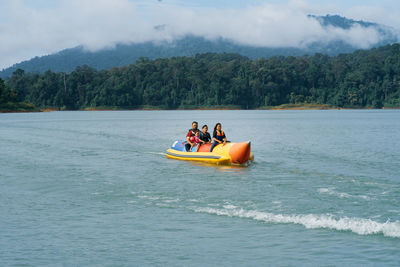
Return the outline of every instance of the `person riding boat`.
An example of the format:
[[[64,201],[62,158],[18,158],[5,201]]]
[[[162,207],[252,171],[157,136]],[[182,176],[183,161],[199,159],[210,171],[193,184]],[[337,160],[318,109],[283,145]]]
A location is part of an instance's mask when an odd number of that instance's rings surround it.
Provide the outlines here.
[[[211,143],[212,140],[210,134],[208,132],[208,127],[209,126],[205,125],[202,127],[202,131],[201,131],[199,136],[200,142],[200,143],[204,144],[207,143]]]
[[[210,152],[212,152],[212,151],[216,145],[224,143],[222,144],[226,145],[225,144],[227,140],[225,134],[222,130],[222,128],[221,123],[217,123],[214,128],[213,137],[213,141],[214,141],[210,149]]]
[[[196,135],[196,131],[197,132],[199,131],[198,127],[198,123],[195,121],[193,121],[192,124],[192,128],[190,129],[189,130],[186,136],[186,139],[188,144],[186,146],[187,151],[190,151],[190,148],[193,147],[193,143],[190,139]]]
[[[195,136],[190,137],[190,141],[194,144],[191,147],[191,151],[193,151],[192,148],[196,148],[196,152],[197,152],[200,146],[200,141],[199,137],[200,131],[197,131],[195,134]]]

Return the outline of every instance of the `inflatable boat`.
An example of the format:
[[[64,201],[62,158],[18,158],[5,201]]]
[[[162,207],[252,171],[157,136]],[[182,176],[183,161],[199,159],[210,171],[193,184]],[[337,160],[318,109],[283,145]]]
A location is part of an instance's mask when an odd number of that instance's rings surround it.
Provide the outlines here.
[[[215,146],[212,152],[209,152],[212,144],[204,144],[190,148],[190,145],[185,141],[181,141],[179,140],[174,142],[170,149],[167,150],[166,153],[167,158],[174,159],[190,161],[196,161],[209,163],[222,164],[245,164],[249,162],[254,160],[254,156],[251,152],[251,145],[250,141],[246,142],[238,143],[234,143],[228,142],[225,144],[219,144]]]

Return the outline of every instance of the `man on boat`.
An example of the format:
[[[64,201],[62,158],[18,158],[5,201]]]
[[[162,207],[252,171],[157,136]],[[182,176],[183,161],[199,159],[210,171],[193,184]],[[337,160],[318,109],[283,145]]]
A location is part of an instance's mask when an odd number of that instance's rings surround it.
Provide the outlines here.
[[[198,123],[195,121],[193,121],[192,124],[192,128],[190,129],[189,130],[186,137],[187,142],[192,148],[193,144],[191,141],[191,137],[194,137],[199,130],[198,129]]]

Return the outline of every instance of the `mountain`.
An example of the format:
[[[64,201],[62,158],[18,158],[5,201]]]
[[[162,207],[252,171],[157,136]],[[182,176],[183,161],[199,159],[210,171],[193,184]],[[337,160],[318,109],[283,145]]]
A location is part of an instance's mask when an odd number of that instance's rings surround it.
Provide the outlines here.
[[[160,58],[168,58],[176,56],[193,56],[197,54],[210,52],[219,53],[238,53],[251,59],[264,58],[268,58],[272,56],[289,56],[312,55],[316,53],[327,54],[333,56],[342,53],[350,53],[360,48],[340,40],[336,40],[328,42],[314,42],[304,48],[286,47],[275,48],[267,47],[258,47],[247,45],[238,44],[230,40],[220,38],[212,41],[199,36],[187,35],[180,39],[169,42],[151,42],[128,44],[118,44],[115,48],[92,52],[86,50],[81,46],[63,50],[57,53],[45,56],[37,57],[14,65],[1,71],[0,76],[3,78],[10,77],[16,69],[22,69],[28,72],[37,72],[42,73],[48,70],[59,72],[71,72],[78,66],[86,65],[98,69],[107,69],[135,63],[140,57],[147,57],[151,59]],[[308,16],[317,19],[323,27],[334,27],[342,29],[349,29],[356,25],[366,28],[371,27],[377,29],[382,39],[372,47],[380,46],[397,42],[398,38],[394,29],[383,25],[369,22],[351,20],[337,15],[317,16],[310,15]]]
[[[378,33],[380,34],[381,40],[372,47],[377,47],[395,43],[399,42],[399,36],[400,32],[399,31],[387,26],[375,23],[370,22],[358,21],[339,16],[340,15],[331,15],[321,16],[309,15],[308,17],[314,18],[318,20],[320,24],[324,27],[329,27],[329,26],[347,30],[354,26],[358,25],[364,28],[372,28],[377,29]]]

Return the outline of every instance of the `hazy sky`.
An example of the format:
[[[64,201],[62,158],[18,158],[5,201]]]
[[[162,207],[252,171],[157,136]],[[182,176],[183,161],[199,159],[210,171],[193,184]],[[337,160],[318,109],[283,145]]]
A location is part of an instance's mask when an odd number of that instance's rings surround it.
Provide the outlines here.
[[[190,34],[200,35],[210,39],[221,37],[229,39],[239,43],[260,46],[284,46],[301,47],[315,41],[328,41],[334,39],[340,39],[362,48],[378,42],[381,37],[376,30],[355,27],[347,31],[335,28],[323,28],[313,19],[307,18],[307,14],[323,15],[330,14],[338,14],[353,19],[377,22],[400,30],[400,1],[390,0],[373,1],[369,0],[339,0],[333,1],[301,0],[282,1],[278,0],[125,0],[0,0],[0,69],[30,58],[56,52],[66,48],[82,45],[90,50],[95,50],[112,47],[118,42],[126,43],[150,41],[171,40]],[[156,25],[165,25],[156,29]]]

